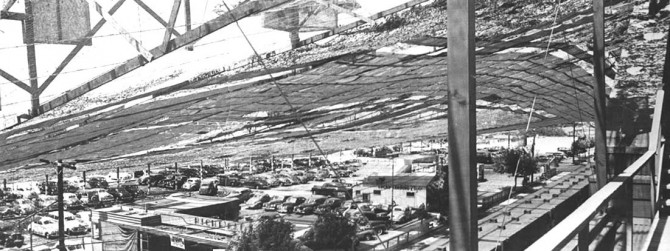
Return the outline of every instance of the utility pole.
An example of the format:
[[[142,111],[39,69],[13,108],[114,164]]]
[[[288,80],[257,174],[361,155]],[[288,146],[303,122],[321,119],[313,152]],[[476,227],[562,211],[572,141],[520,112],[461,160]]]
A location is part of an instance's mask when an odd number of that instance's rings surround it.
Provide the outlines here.
[[[76,170],[75,164],[68,163],[64,163],[60,159],[54,162],[48,160],[40,159],[41,162],[55,165],[57,169],[57,194],[58,214],[59,240],[58,249],[61,251],[66,251],[65,245],[64,222],[64,208],[63,195],[64,191],[63,184],[63,168],[67,168],[69,169]]]

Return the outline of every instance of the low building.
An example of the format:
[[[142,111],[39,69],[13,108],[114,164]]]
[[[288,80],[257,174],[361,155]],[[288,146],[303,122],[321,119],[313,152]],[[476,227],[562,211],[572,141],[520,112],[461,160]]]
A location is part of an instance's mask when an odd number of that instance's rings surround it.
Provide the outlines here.
[[[228,248],[230,240],[244,226],[236,221],[240,208],[238,199],[202,196],[187,194],[179,194],[163,199],[152,201],[145,201],[108,208],[93,210],[91,217],[93,238],[103,243],[103,250],[172,250],[176,247],[180,249],[189,250],[208,251]]]
[[[436,179],[435,173],[413,173],[411,174],[403,174],[388,176],[369,176],[363,180],[362,184],[354,187],[353,191],[355,199],[374,204],[391,205],[393,201],[397,206],[406,207],[419,207],[423,204],[428,208],[438,195],[429,191],[428,185]]]

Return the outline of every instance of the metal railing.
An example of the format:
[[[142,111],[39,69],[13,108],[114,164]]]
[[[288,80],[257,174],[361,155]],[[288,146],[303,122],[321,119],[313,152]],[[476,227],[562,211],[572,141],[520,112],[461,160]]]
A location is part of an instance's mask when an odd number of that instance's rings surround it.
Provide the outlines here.
[[[597,224],[590,230],[591,221],[601,213],[605,213],[607,218],[617,221],[622,221],[625,226],[624,246],[625,250],[633,250],[633,178],[646,167],[650,168],[650,177],[651,193],[650,200],[652,211],[657,214],[658,197],[662,162],[662,154],[664,150],[664,144],[660,130],[664,91],[658,91],[656,101],[652,125],[649,135],[649,146],[647,151],[632,164],[593,195],[571,214],[525,250],[560,250],[565,247],[577,237],[577,250],[588,250],[591,244],[605,226],[605,224]]]

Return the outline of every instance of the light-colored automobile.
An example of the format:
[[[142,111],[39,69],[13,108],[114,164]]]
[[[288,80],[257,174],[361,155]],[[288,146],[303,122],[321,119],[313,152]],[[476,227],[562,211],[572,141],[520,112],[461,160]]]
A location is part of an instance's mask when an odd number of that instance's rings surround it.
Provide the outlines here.
[[[76,187],[80,189],[85,189],[86,185],[86,183],[82,177],[74,176],[66,179],[65,179],[69,184],[70,185]]]
[[[40,195],[39,196],[37,200],[37,206],[41,208],[46,208],[46,210],[53,210],[57,209],[57,196],[53,195],[42,195],[44,194]]]
[[[58,236],[58,225],[57,221],[50,217],[46,217],[36,216],[29,226],[30,232],[37,235],[41,235],[48,239]]]
[[[117,173],[115,172],[111,172],[106,176],[106,180],[110,185],[113,183],[123,183],[134,180],[135,178],[129,173],[118,173],[118,181],[117,178]]]
[[[65,242],[65,249],[68,251],[85,251],[84,245],[81,240],[77,239],[66,239]],[[58,243],[56,243],[53,247],[52,245],[52,250],[59,250],[58,247]]]
[[[65,206],[65,208],[69,210],[72,209],[79,209],[83,208],[83,204],[82,201],[78,198],[77,194],[73,193],[64,193],[63,195],[64,197],[63,202]]]
[[[87,232],[87,227],[80,222],[75,216],[75,215],[71,213],[66,211],[63,218],[64,220],[65,233],[68,235],[83,234]],[[58,212],[48,212],[47,216],[57,221],[59,219],[58,214]]]
[[[91,228],[91,211],[80,211],[75,214],[76,219],[80,222],[80,225],[85,226],[86,230],[86,232],[90,232]]]
[[[200,187],[201,182],[200,178],[196,178],[192,177],[187,179],[182,186],[183,189],[190,191],[197,191]]]
[[[34,202],[31,200],[27,199],[23,198],[25,199],[17,199],[14,203],[18,208],[20,213],[24,215],[32,213],[36,211],[36,208]]]

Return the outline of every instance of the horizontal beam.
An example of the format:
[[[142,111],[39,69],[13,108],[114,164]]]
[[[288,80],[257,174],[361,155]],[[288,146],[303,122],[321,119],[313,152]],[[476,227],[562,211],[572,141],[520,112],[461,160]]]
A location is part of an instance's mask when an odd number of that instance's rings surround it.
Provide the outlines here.
[[[151,52],[144,48],[138,40],[137,40],[127,31],[109,14],[109,10],[104,9],[96,0],[87,0],[89,4],[95,7],[94,9],[122,35],[131,45],[134,49],[140,53],[145,60],[151,62],[154,56]]]
[[[22,21],[26,19],[27,19],[27,15],[23,13],[19,13],[6,11],[0,11],[0,19],[14,20],[18,21]]]
[[[27,92],[32,94],[33,92],[32,88],[25,83],[21,81],[14,77],[10,74],[1,69],[0,70],[0,76],[1,76]]]
[[[182,35],[171,40],[167,51],[162,51],[162,44],[156,47],[151,50],[155,60],[172,51],[176,50],[218,30],[238,20],[261,12],[292,1],[293,0],[256,0],[258,1],[248,2],[240,5],[234,9],[187,32]],[[74,89],[68,91],[64,94],[51,100],[46,103],[41,105],[41,109],[45,112],[51,110],[87,93],[92,90],[97,88],[144,65],[143,57],[139,56],[128,60],[121,65],[85,83]]]

